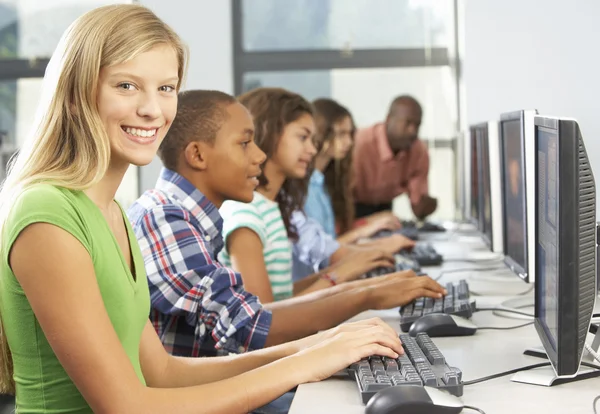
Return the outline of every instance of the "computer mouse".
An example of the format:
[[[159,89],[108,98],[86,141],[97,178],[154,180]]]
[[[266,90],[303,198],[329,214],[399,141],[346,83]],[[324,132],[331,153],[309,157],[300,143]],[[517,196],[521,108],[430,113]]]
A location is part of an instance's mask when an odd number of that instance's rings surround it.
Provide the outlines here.
[[[456,414],[462,411],[464,404],[456,397],[446,392],[430,387],[425,387],[414,385],[391,386],[384,389],[373,396],[366,405],[365,414]]]
[[[477,331],[477,327],[474,323],[467,319],[459,316],[441,313],[434,313],[422,316],[412,324],[409,330],[409,335],[415,337],[418,333],[425,332],[431,337],[456,336],[462,336],[473,335]]]

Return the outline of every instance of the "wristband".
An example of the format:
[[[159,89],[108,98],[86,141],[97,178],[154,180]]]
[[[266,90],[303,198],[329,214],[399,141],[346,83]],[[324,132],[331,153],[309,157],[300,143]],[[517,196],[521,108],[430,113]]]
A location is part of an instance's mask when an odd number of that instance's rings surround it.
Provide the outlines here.
[[[334,273],[326,273],[322,275],[321,278],[328,281],[333,286],[335,286],[337,283],[336,279],[337,279]]]
[[[354,228],[359,227],[361,227],[367,224],[368,224],[368,220],[366,218],[362,218],[357,220],[354,222]]]

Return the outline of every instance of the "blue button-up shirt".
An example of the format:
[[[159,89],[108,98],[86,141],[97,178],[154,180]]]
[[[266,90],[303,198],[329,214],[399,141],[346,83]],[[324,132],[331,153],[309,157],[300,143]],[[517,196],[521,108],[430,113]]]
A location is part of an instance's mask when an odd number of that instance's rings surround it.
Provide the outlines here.
[[[222,229],[223,221],[217,209],[203,194],[181,175],[163,168],[155,189],[146,191],[129,210],[128,214],[143,254],[150,288],[152,308],[150,318],[167,351],[174,355],[189,356],[214,355],[217,350],[236,352],[263,348],[271,325],[272,314],[263,308],[257,297],[244,290],[241,276],[231,269],[221,265],[216,258],[223,246]]]
[[[324,230],[320,223],[313,219],[308,217],[302,211],[295,211],[291,217],[291,224],[295,226],[298,234],[298,240],[294,242],[292,251],[293,255],[293,280],[297,281],[316,272],[320,269],[326,267],[329,263],[329,258],[340,248],[340,244]]]
[[[314,170],[311,176],[308,188],[308,191],[304,207],[304,210],[307,216],[317,221],[331,237],[336,237],[335,224],[335,217],[330,196],[325,186],[323,173],[317,170]]]

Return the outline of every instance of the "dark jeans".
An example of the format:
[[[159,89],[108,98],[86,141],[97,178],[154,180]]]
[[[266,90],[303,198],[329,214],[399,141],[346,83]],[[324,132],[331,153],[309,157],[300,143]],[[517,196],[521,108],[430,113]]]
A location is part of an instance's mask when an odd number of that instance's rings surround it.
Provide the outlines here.
[[[371,204],[355,203],[355,218],[357,219],[368,216],[375,213],[388,210],[392,211],[392,203],[375,204]]]

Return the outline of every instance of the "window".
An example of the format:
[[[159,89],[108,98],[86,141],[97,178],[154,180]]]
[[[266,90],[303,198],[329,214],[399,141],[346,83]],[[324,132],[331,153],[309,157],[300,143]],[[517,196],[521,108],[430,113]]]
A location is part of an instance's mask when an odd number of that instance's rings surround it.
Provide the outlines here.
[[[247,51],[304,50],[333,49],[358,49],[448,47],[454,42],[451,30],[453,10],[453,2],[436,0],[303,0],[285,1],[263,0],[242,0],[241,5],[243,28],[243,48]]]
[[[424,108],[423,121],[420,131],[421,138],[427,140],[454,139],[457,122],[457,105],[455,81],[451,68],[446,66],[439,67],[413,68],[385,68],[339,69],[316,71],[249,72],[244,75],[243,92],[260,86],[281,87],[294,91],[311,100],[321,97],[330,97],[344,104],[351,111],[358,127],[384,121],[390,102],[398,95],[409,94],[415,97]]]

